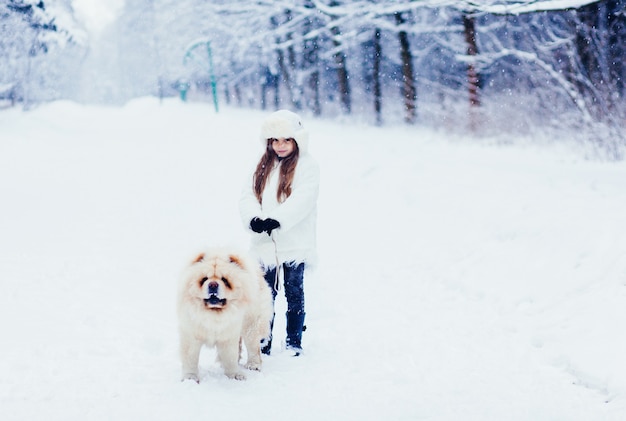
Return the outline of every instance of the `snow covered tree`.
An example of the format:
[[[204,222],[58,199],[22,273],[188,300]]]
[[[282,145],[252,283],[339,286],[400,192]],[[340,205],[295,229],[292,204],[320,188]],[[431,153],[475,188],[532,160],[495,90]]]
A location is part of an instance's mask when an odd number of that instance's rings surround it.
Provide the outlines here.
[[[487,101],[494,101],[494,94],[508,92],[513,99],[511,112],[500,115],[502,123],[517,120],[523,127],[537,124],[557,126],[556,121],[568,127],[577,127],[591,134],[604,144],[624,136],[617,127],[624,114],[623,71],[624,41],[624,1],[580,1],[568,3],[547,0],[536,2],[506,2],[495,4],[488,2],[473,2],[477,39],[481,51],[475,57],[466,59],[476,64],[485,79],[484,95]],[[499,113],[486,103],[489,110],[489,120],[494,123]],[[606,133],[599,128],[598,123],[609,129]]]
[[[61,77],[84,51],[81,46],[84,40],[84,33],[76,26],[69,1],[61,0],[38,1],[34,0],[2,0],[0,4],[0,56],[2,63],[0,67],[0,83],[4,90],[10,89],[14,101],[22,101],[28,107],[41,100],[57,98],[62,89],[60,84],[68,83]],[[62,18],[64,25],[56,24],[58,16]]]
[[[101,36],[112,56],[105,62],[110,74],[104,97],[122,101],[141,95],[176,96],[182,82],[189,82],[194,99],[207,100],[213,82],[206,66],[195,66],[185,58],[187,50],[199,41],[210,43],[219,96],[239,106],[269,108],[291,108],[317,115],[353,114],[380,124],[384,121],[444,125],[451,128],[472,126],[484,132],[503,133],[514,131],[530,133],[537,128],[567,126],[600,133],[599,137],[622,139],[626,107],[624,96],[626,33],[625,0],[426,0],[261,0],[233,2],[228,0],[139,0],[126,2],[118,21]],[[43,59],[29,68],[53,72],[59,62],[51,59],[51,45],[58,53],[60,42],[50,42],[50,34],[58,39],[63,30],[50,11],[52,5],[69,4],[68,0],[31,0],[0,1],[3,36],[0,40],[0,53],[9,63],[0,68],[0,85],[17,78],[24,81],[30,61]],[[35,81],[46,75],[31,76],[25,79]],[[597,130],[597,125],[606,125],[608,132]]]

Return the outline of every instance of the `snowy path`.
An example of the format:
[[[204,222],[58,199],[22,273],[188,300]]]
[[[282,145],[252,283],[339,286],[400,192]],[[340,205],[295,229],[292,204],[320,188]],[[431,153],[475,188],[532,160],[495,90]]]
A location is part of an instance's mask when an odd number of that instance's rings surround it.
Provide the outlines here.
[[[248,382],[233,382],[222,376],[210,353],[204,354],[202,384],[180,383],[174,305],[175,283],[181,268],[199,247],[218,244],[247,245],[237,214],[238,192],[260,153],[254,141],[263,113],[228,109],[216,117],[208,106],[141,100],[117,110],[58,103],[27,114],[11,110],[0,113],[0,190],[2,197],[0,253],[0,314],[2,338],[0,401],[2,419],[169,420],[224,417],[228,419],[317,420],[621,420],[626,412],[626,340],[622,332],[626,319],[626,165],[585,162],[570,154],[519,147],[497,148],[441,140],[433,133],[401,128],[374,128],[319,121],[310,121],[311,149],[322,166],[319,231],[321,264],[307,279],[307,330],[304,341],[306,355],[298,360],[279,353],[265,360],[263,373],[250,373]]]

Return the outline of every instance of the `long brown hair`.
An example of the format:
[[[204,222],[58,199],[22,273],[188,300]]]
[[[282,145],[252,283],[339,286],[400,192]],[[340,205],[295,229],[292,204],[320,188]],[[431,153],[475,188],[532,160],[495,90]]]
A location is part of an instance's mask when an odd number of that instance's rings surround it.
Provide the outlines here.
[[[253,177],[253,190],[258,201],[262,204],[262,195],[272,170],[278,158],[272,147],[272,139],[268,139],[266,150],[259,162]],[[294,151],[289,155],[281,160],[279,179],[279,183],[277,191],[277,201],[280,203],[284,202],[292,193],[292,184],[299,155],[299,149],[296,141],[294,141]]]

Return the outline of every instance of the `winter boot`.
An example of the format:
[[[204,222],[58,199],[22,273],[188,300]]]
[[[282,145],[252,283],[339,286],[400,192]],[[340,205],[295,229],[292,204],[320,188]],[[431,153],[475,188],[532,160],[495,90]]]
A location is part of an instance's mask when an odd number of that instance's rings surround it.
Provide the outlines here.
[[[286,324],[287,336],[286,345],[287,349],[294,351],[294,356],[299,356],[302,352],[301,340],[302,338],[302,332],[306,329],[304,325],[305,313],[303,312],[286,312]]]
[[[268,338],[263,339],[261,342],[261,352],[266,355],[270,355],[271,351],[272,343],[272,335],[274,320],[274,316],[273,316],[270,322],[270,330]]]

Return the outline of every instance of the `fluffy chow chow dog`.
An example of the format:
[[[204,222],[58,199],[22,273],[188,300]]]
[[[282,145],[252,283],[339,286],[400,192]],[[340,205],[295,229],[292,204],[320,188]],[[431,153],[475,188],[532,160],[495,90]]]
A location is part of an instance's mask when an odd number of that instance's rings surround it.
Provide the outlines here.
[[[239,366],[242,344],[246,346],[247,360],[245,367],[251,370],[261,370],[260,342],[269,335],[273,308],[271,292],[263,278],[263,274],[257,262],[240,252],[218,249],[212,249],[197,256],[183,273],[178,292],[178,312],[181,362],[183,380],[189,379],[198,382],[198,364],[200,352],[203,345],[216,348],[218,360],[229,378],[244,380],[246,376]]]

